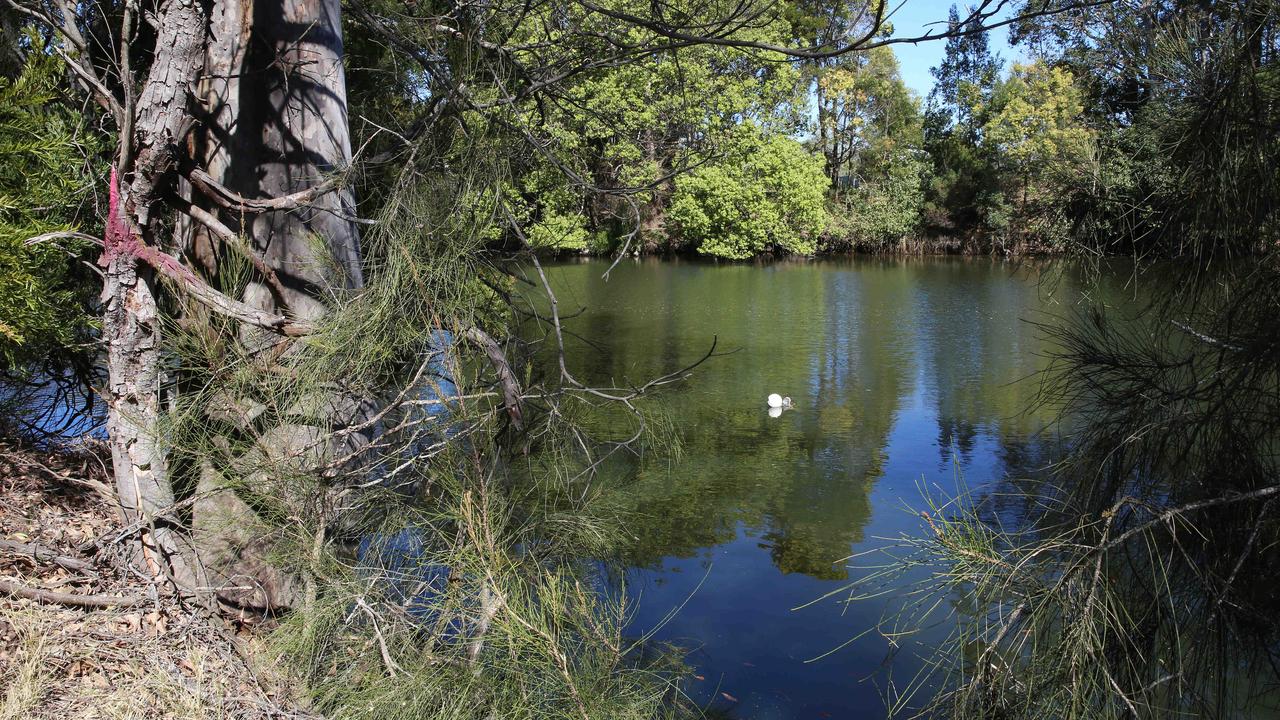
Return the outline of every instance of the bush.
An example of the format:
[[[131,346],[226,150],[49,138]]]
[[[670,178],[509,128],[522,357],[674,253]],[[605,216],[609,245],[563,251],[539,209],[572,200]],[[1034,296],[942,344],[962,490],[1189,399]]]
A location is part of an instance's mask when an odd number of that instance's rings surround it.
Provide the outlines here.
[[[66,105],[57,87],[65,72],[59,59],[32,53],[17,78],[0,78],[0,372],[25,375],[36,362],[64,368],[75,363],[74,348],[83,344],[92,328],[89,310],[94,294],[92,275],[75,261],[92,247],[87,241],[58,239],[29,246],[24,241],[42,233],[80,229],[76,210],[80,198],[88,196],[85,179],[94,176],[86,167],[95,150],[74,137],[78,118]]]
[[[821,157],[809,152],[795,139],[780,135],[764,136],[753,125],[743,124],[722,158],[677,179],[667,218],[680,243],[693,247],[701,254],[731,259],[745,259],[769,252],[813,254],[826,219],[825,197],[829,184]]]
[[[928,166],[923,160],[905,153],[887,167],[884,178],[865,183],[830,202],[826,249],[853,249],[874,250],[883,249],[915,234],[919,228],[924,199],[922,180]]]

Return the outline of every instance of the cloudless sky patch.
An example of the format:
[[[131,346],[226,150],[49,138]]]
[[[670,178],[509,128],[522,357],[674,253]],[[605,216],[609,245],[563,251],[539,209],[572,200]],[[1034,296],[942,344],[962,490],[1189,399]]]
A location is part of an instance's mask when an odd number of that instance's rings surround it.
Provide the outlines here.
[[[901,66],[902,77],[906,85],[916,92],[922,101],[927,97],[935,81],[929,71],[941,62],[945,51],[945,40],[940,39],[914,45],[902,44],[892,46]],[[897,9],[888,20],[894,25],[894,37],[908,37],[945,29],[949,9],[952,3],[940,0],[899,0],[901,6],[890,0],[890,10]],[[1010,47],[1008,42],[1009,26],[994,29],[989,33],[990,49],[1003,58],[1005,70],[1012,61],[1023,59],[1020,50]],[[996,18],[1005,19],[1010,15],[1007,9]],[[963,17],[965,4],[956,3]]]

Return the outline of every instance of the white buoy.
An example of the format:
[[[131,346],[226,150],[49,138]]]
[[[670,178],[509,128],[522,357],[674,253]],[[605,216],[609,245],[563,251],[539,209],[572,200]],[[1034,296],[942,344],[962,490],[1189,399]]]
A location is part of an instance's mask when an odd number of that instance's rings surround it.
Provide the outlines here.
[[[768,407],[773,408],[781,408],[783,405],[783,397],[776,393],[768,395],[767,402]]]

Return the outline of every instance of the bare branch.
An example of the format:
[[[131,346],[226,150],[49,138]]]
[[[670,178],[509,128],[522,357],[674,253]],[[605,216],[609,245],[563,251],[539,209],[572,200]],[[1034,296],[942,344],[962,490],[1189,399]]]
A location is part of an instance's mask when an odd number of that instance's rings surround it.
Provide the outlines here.
[[[710,33],[699,33],[691,26],[670,24],[660,19],[648,18],[586,2],[581,5],[590,11],[643,28],[669,39],[691,44],[715,45],[772,52],[788,57],[806,60],[821,60],[895,44],[914,44],[948,38],[969,36],[1034,18],[1111,4],[1115,0],[1089,0],[1052,6],[1046,1],[1039,9],[1015,14],[1012,18],[996,21],[992,19],[1008,5],[1008,0],[983,0],[957,27],[910,36],[873,39],[880,33],[886,18],[884,11],[885,3],[878,4],[869,30],[854,41],[831,48],[802,49],[770,43],[733,38],[733,15],[716,23],[716,30]]]
[[[195,168],[186,175],[189,181],[205,195],[224,208],[238,212],[255,213],[297,209],[305,206],[319,197],[339,187],[339,177],[333,177],[313,187],[289,195],[267,199],[254,199],[246,198],[221,184],[201,168]]]
[[[34,236],[25,240],[23,244],[27,246],[31,246],[59,239],[75,239],[90,242],[99,246],[103,244],[101,239],[84,233],[73,231],[53,231]]]
[[[67,66],[89,86],[95,99],[101,107],[119,121],[124,117],[124,109],[113,95],[90,69],[85,68],[78,62],[72,58],[60,47],[54,47],[54,52],[63,59]]]
[[[176,258],[152,247],[144,246],[138,249],[138,255],[158,272],[163,277],[172,282],[194,299],[217,313],[245,323],[293,337],[314,333],[314,329],[310,324],[292,320],[285,316],[264,311],[232,298],[209,285]]]
[[[0,580],[0,592],[19,597],[33,600],[41,604],[54,604],[66,606],[87,608],[132,607],[143,605],[145,598],[125,596],[121,597],[102,595],[84,595],[65,593],[30,587],[7,581]]]
[[[503,394],[505,408],[516,431],[523,430],[523,411],[520,403],[521,391],[518,380],[510,365],[500,344],[484,331],[477,327],[470,327],[465,332],[465,337],[480,348],[486,355],[497,374],[498,382]]]
[[[177,208],[202,224],[226,244],[250,262],[267,283],[275,295],[275,299],[282,304],[286,304],[288,295],[276,272],[255,252],[244,241],[242,237],[233,231],[208,211],[196,205],[188,203]]]

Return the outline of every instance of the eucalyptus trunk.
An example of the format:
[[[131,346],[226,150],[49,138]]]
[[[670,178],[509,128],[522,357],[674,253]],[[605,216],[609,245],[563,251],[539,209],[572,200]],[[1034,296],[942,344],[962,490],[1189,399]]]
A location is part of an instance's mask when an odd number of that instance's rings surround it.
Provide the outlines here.
[[[329,312],[333,291],[354,290],[364,285],[353,196],[339,177],[352,163],[346,96],[339,0],[222,0],[213,7],[202,102],[212,116],[195,145],[196,160],[212,180],[238,197],[265,202],[333,186],[302,201],[263,211],[239,212],[224,209],[220,218],[242,238],[259,263],[240,300],[267,313],[285,315],[314,328]],[[258,522],[250,494],[272,494],[271,471],[255,470],[240,493],[218,492],[196,504],[194,519],[196,538],[220,598],[242,606],[269,609],[292,605],[300,600],[299,579],[264,561],[279,538],[269,524]],[[317,442],[327,449],[318,458],[334,454],[323,436],[332,428],[350,423],[360,407],[335,387],[315,388],[305,406],[322,409],[307,422],[292,422],[269,428],[244,428],[271,449],[240,458],[241,467],[266,466],[304,456],[314,463]],[[197,225],[186,242],[205,272],[217,273],[217,257],[226,247],[205,228]],[[240,336],[252,351],[283,340],[278,334],[244,323]],[[212,491],[226,484],[210,462],[200,470],[199,490]],[[214,213],[217,204],[196,198]]]
[[[198,158],[214,180],[245,198],[269,200],[309,190],[350,166],[352,157],[347,110],[339,0],[219,0],[213,8],[203,100],[212,118],[199,140]],[[353,195],[341,182],[334,190],[319,195],[302,206],[226,218],[228,224],[241,232],[280,282],[257,275],[249,281],[242,300],[264,311],[289,313],[298,320],[315,322],[328,312],[322,289],[360,287],[363,283]],[[200,230],[193,245],[202,257],[215,242]]]

